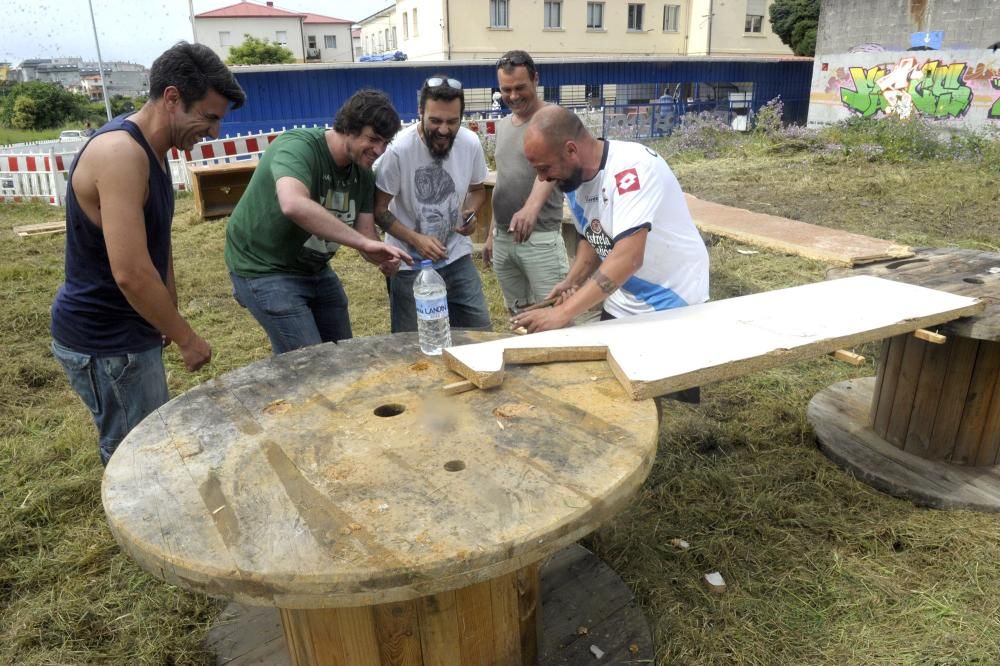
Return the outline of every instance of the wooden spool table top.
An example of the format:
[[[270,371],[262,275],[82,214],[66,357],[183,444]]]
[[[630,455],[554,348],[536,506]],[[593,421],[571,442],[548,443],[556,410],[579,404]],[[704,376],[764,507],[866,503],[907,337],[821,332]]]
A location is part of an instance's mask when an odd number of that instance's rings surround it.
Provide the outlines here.
[[[986,309],[980,314],[955,320],[941,326],[941,332],[979,340],[1000,341],[1000,253],[956,248],[921,248],[916,250],[914,256],[910,258],[877,263],[853,269],[842,268],[832,269],[826,273],[828,279],[860,275],[870,275],[984,300],[987,304]]]
[[[500,389],[443,396],[439,387],[456,379],[439,359],[420,355],[414,333],[321,345],[267,359],[200,385],[168,403],[129,434],[106,469],[101,493],[111,529],[120,544],[145,570],[170,583],[249,604],[297,608],[362,606],[413,599],[495,578],[537,561],[589,532],[621,510],[648,475],[655,455],[657,424],[652,401],[632,402],[603,361],[518,367]],[[489,338],[455,332],[456,344]]]

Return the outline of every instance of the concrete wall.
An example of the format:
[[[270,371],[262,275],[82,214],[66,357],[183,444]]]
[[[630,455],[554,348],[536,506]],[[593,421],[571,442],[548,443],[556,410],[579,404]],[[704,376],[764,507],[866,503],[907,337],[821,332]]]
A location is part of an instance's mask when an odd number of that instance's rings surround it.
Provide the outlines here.
[[[774,0],[767,0],[760,32],[745,32],[747,0],[691,0],[690,12],[683,13],[689,20],[688,28],[689,34],[687,55],[700,56],[709,55],[714,56],[793,55],[792,50],[772,31],[769,19],[769,9]],[[713,21],[707,20],[711,12]],[[709,41],[709,29],[711,25],[711,37]]]
[[[441,0],[397,0],[394,20],[398,26],[399,49],[406,53],[409,60],[427,61],[448,59],[447,50],[447,28],[444,18],[445,3]],[[453,8],[460,0],[449,0]],[[404,13],[406,18],[407,26],[403,27]],[[416,20],[413,19],[416,11]]]
[[[943,128],[1000,129],[1000,52],[984,47],[1000,38],[1000,2],[991,0],[823,0],[810,95],[809,124],[815,126],[841,121],[851,117],[918,116],[940,123]],[[909,50],[912,44],[931,44],[933,50]]]
[[[302,34],[302,19],[293,17],[288,18],[269,17],[265,18],[195,18],[195,41],[209,47],[224,60],[229,57],[229,48],[243,43],[245,33],[275,43],[277,32],[284,31],[287,35],[287,43],[282,45],[291,51],[297,61],[302,62],[304,58],[304,42]],[[220,42],[220,32],[229,32],[230,44],[224,48]]]
[[[327,23],[323,24],[313,23],[305,23],[303,27],[303,40],[308,47],[308,40],[310,36],[315,37],[316,45],[320,52],[320,57],[318,61],[311,61],[328,63],[335,62],[353,62],[353,49],[350,24],[339,24]],[[332,49],[326,47],[325,42],[326,36],[334,36],[336,40],[336,48]]]

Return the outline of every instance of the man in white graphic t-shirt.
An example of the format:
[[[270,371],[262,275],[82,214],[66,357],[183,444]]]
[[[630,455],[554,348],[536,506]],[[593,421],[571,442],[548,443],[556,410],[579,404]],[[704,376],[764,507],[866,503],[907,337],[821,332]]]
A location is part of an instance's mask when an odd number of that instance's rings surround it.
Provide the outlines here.
[[[468,237],[476,228],[476,212],[486,198],[484,185],[487,169],[482,147],[476,134],[460,125],[465,105],[461,82],[443,74],[429,77],[421,88],[418,106],[420,114],[419,123],[399,132],[376,164],[375,222],[386,232],[386,244],[405,250],[415,261],[430,260],[446,284],[451,328],[490,330],[491,323],[478,272],[472,260],[472,243]],[[389,277],[391,332],[417,331],[417,319],[412,285],[420,271],[404,266]]]
[[[595,139],[573,112],[550,104],[537,112],[524,134],[524,153],[541,180],[553,181],[569,196],[580,238],[575,259],[566,278],[552,289],[548,297],[559,297],[556,306],[515,315],[511,322],[532,332],[563,328],[592,306],[603,302],[603,320],[675,308],[706,301],[709,294],[709,264],[707,250],[692,220],[679,184],[663,159],[653,150],[638,143]]]

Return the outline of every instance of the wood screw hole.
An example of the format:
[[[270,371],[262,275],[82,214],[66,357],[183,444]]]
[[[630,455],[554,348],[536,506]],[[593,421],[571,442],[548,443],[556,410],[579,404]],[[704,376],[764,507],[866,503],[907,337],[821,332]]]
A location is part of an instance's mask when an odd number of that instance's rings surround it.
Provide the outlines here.
[[[445,463],[444,466],[445,469],[450,472],[456,472],[461,471],[465,469],[465,463],[460,460],[453,460]]]
[[[400,414],[405,411],[405,406],[395,403],[390,403],[375,408],[374,413],[376,416],[383,417],[392,417]]]

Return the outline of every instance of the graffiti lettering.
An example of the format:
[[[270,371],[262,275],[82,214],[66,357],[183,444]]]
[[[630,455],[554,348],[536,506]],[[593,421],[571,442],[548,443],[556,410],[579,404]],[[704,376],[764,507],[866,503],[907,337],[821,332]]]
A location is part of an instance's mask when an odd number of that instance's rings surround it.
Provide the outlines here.
[[[971,88],[963,82],[963,74],[967,67],[966,63],[956,63],[942,67],[940,61],[928,61],[921,70],[923,75],[921,80],[911,80],[909,91],[914,106],[920,113],[938,118],[958,118],[968,111],[973,96]]]
[[[988,113],[988,118],[996,120],[1000,119],[1000,96],[994,102]],[[991,84],[994,89],[1000,90],[1000,78],[995,78],[991,80]]]
[[[940,60],[927,61],[922,67],[918,66],[916,58],[905,57],[889,72],[879,66],[866,70],[860,67],[850,67],[850,73],[855,89],[840,87],[842,104],[866,118],[880,113],[906,118],[914,111],[926,116],[941,119],[961,117],[970,109],[974,93],[962,78],[967,68],[967,63],[954,63],[944,66]]]
[[[879,111],[883,111],[889,106],[875,80],[885,77],[885,71],[878,66],[868,70],[858,67],[850,67],[850,74],[855,86],[855,91],[845,87],[840,88],[842,102],[851,109],[860,113],[865,118],[871,117]]]

